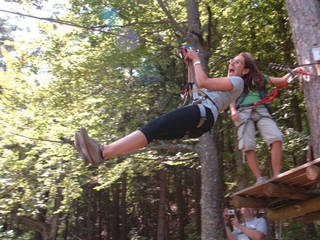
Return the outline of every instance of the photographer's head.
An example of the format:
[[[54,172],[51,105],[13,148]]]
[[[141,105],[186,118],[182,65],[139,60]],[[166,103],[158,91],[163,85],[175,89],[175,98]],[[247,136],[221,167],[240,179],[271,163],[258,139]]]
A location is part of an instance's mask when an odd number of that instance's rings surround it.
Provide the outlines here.
[[[249,221],[250,220],[256,216],[256,210],[253,208],[248,208],[244,207],[240,209],[240,213],[244,219],[245,221]]]
[[[256,209],[252,208],[249,208],[243,207],[239,209],[224,208],[224,218],[226,219],[230,219],[236,217],[245,221],[248,221],[255,217],[256,217]]]

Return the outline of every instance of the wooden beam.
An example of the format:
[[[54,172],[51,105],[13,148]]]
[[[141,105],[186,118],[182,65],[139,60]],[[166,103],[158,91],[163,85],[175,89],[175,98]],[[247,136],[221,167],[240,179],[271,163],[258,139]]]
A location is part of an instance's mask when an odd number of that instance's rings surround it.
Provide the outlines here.
[[[269,200],[253,198],[253,197],[234,196],[233,196],[232,195],[230,202],[231,205],[235,207],[242,207],[259,208],[266,208],[270,203],[270,201]]]
[[[306,170],[306,176],[309,180],[313,181],[319,178],[320,174],[320,168],[318,166],[314,165],[307,167]]]
[[[315,212],[307,214],[304,216],[300,218],[299,218],[302,222],[306,223],[310,223],[315,221],[319,221],[320,219],[320,211],[316,211],[318,212]]]
[[[298,203],[282,208],[275,210],[268,210],[267,216],[269,221],[276,221],[276,220],[292,218],[302,216],[309,213],[315,212],[320,210],[320,197],[316,197],[318,198],[315,198]]]
[[[269,197],[276,197],[286,199],[305,200],[311,197],[305,190],[293,186],[281,184],[268,183],[263,186],[263,193]]]

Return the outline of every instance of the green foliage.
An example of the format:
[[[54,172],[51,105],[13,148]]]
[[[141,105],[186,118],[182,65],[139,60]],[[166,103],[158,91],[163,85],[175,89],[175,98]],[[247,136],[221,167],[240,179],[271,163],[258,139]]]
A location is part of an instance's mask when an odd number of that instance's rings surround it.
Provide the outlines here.
[[[129,239],[132,240],[144,240],[148,239],[142,236],[139,236],[139,235],[136,229],[134,228],[132,228],[129,233]]]
[[[318,236],[313,236],[309,234],[306,233],[306,223],[305,223],[301,221],[289,221],[286,225],[283,230],[283,239],[286,240],[298,239],[305,240],[314,240],[318,239]],[[319,232],[319,226],[316,222],[315,225],[315,229],[317,232],[317,228]]]
[[[1,231],[0,234],[0,240],[24,240],[26,239],[25,236],[16,236],[16,233],[12,230],[8,230],[10,231],[3,231],[5,232]]]
[[[177,47],[186,42],[182,36],[173,29],[162,10],[153,1],[135,0],[114,1],[79,0],[70,1],[71,7],[64,19],[83,27],[76,28],[44,22],[40,23],[42,35],[30,42],[22,41],[13,43],[15,54],[0,48],[8,71],[0,71],[0,112],[0,222],[4,223],[9,213],[14,209],[18,209],[19,214],[35,218],[39,209],[45,208],[48,216],[60,212],[63,219],[69,216],[71,231],[77,232],[76,226],[86,226],[91,225],[86,215],[97,204],[102,208],[101,219],[109,223],[113,215],[112,202],[115,197],[111,193],[126,175],[128,183],[127,192],[127,213],[131,220],[130,239],[152,239],[142,235],[143,227],[155,230],[158,196],[158,183],[155,179],[158,170],[167,169],[172,176],[177,173],[185,177],[184,192],[190,192],[192,173],[188,170],[200,167],[195,153],[140,152],[124,159],[111,159],[98,168],[84,166],[72,145],[73,135],[82,125],[87,128],[91,136],[102,142],[110,142],[129,133],[150,120],[181,105],[179,94],[185,85],[185,71],[182,61],[177,58]],[[268,62],[291,64],[295,63],[293,46],[290,37],[288,19],[283,1],[271,0],[216,0],[218,1],[199,1],[200,18],[204,43],[210,53],[209,68],[211,76],[222,76],[226,74],[227,60],[242,51],[252,52],[263,72],[278,75],[284,74],[267,70]],[[284,168],[289,169],[303,161],[310,135],[303,102],[303,96],[297,82],[280,91],[278,98],[272,103],[273,116],[279,124],[285,136]],[[236,164],[241,157],[234,140],[235,133],[228,114],[222,114],[218,123],[218,145],[225,172],[226,194],[232,193],[242,179],[248,184],[254,181],[249,169]],[[172,16],[185,30],[188,26],[185,0],[165,1]],[[270,150],[259,137],[258,142],[258,154],[260,163],[269,175]],[[296,96],[301,118],[301,130],[292,121],[296,115],[291,96]],[[54,207],[58,186],[63,188],[63,201],[57,212]],[[199,238],[192,228],[186,237],[191,240]],[[168,186],[172,203],[174,190],[172,181]],[[28,1],[40,6],[43,1]],[[196,140],[183,143],[196,145]],[[210,22],[208,7],[213,15]],[[101,10],[109,13],[101,17]],[[3,232],[3,239],[11,235]],[[147,209],[149,219],[145,219]]]

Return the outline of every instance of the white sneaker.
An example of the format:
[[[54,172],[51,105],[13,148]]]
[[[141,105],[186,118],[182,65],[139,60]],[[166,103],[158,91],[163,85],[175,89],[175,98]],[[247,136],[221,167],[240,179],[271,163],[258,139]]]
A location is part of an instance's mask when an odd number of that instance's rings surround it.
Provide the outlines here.
[[[263,183],[267,181],[266,177],[260,177],[258,178],[257,179],[257,180],[255,184],[256,185],[262,184]]]

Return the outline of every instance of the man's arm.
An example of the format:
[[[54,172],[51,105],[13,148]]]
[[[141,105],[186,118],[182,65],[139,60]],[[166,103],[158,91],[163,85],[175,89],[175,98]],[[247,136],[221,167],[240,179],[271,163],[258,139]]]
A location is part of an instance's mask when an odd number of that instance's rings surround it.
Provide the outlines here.
[[[234,217],[231,221],[233,226],[241,231],[251,239],[254,240],[264,240],[266,236],[264,233],[258,230],[252,229],[244,226],[240,224],[237,217]],[[260,224],[266,224],[264,220],[262,221],[264,222],[259,222],[257,226],[258,228],[259,229],[260,229],[259,227],[263,227],[262,225],[258,226]]]
[[[237,228],[241,230],[244,233],[250,238],[253,240],[261,240],[265,239],[265,234],[257,230],[254,230],[246,227],[242,225],[239,225]]]
[[[227,240],[236,240],[236,239],[232,233],[231,228],[231,226],[229,220],[228,210],[226,207],[223,212],[223,218],[225,227],[225,231]]]
[[[236,240],[236,239],[232,233],[230,227],[226,225],[225,224],[225,228],[226,236],[227,240]]]

